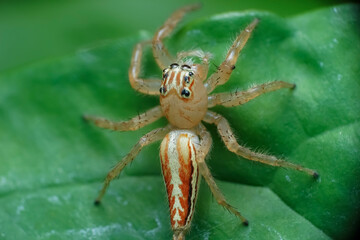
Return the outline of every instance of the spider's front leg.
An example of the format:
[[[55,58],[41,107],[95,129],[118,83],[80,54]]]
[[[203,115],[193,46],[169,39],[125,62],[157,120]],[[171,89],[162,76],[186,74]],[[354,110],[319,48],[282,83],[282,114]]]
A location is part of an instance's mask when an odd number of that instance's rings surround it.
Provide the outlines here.
[[[199,4],[192,4],[194,5],[189,5],[182,8],[174,12],[159,29],[155,34],[152,41],[153,54],[155,59],[157,63],[161,69],[164,69],[174,62],[174,60],[172,56],[171,56],[166,48],[163,43],[163,39],[169,35],[173,30],[178,23],[184,16],[187,12],[193,11],[197,9],[202,5]]]
[[[114,122],[104,118],[85,115],[83,117],[84,120],[89,121],[93,123],[98,127],[112,130],[117,131],[133,131],[145,126],[155,121],[164,115],[163,114],[160,105],[149,110],[144,113],[137,116],[127,121]]]
[[[240,33],[229,50],[225,59],[218,68],[216,72],[212,74],[204,84],[206,88],[208,93],[212,92],[216,87],[223,84],[227,82],[232,72],[235,68],[235,64],[241,51],[245,45],[255,27],[258,24],[259,20],[255,19]]]
[[[108,173],[103,186],[98,197],[97,197],[95,201],[95,205],[99,205],[101,201],[101,199],[105,193],[107,188],[112,180],[117,176],[119,175],[126,165],[130,163],[138,154],[144,146],[148,145],[156,141],[163,139],[167,133],[173,128],[169,125],[167,127],[161,128],[156,129],[148,133],[142,137],[140,139],[127,155],[118,163],[116,165],[112,170]]]
[[[159,79],[145,79],[139,78],[139,74],[141,69],[141,64],[143,49],[144,46],[151,43],[150,41],[145,41],[137,44],[134,48],[132,56],[129,70],[128,74],[129,76],[129,80],[132,88],[139,92],[150,95],[159,95],[159,89],[161,84],[161,80]]]
[[[305,168],[299,165],[288,162],[277,158],[273,156],[254,152],[249,149],[242,146],[238,144],[234,135],[227,120],[221,115],[211,111],[208,111],[205,116],[203,120],[208,123],[215,124],[221,137],[229,151],[233,152],[238,155],[250,160],[277,167],[282,167],[304,172],[316,178],[319,176],[317,172],[311,169]]]
[[[200,137],[200,145],[197,151],[198,151],[196,160],[198,164],[199,170],[202,175],[209,186],[210,189],[218,204],[224,207],[229,211],[239,217],[243,224],[247,226],[248,222],[244,216],[227,202],[224,196],[218,187],[210,171],[205,162],[205,158],[211,146],[212,142],[211,136],[204,126],[200,123],[197,128],[197,133]]]
[[[278,90],[283,88],[287,88],[291,89],[295,88],[295,84],[293,84],[281,81],[275,81],[269,83],[261,84],[253,87],[245,91],[235,92],[230,92],[213,94],[208,97],[208,108],[213,107],[217,105],[221,105],[226,107],[230,107],[240,105],[245,103],[265,93]]]

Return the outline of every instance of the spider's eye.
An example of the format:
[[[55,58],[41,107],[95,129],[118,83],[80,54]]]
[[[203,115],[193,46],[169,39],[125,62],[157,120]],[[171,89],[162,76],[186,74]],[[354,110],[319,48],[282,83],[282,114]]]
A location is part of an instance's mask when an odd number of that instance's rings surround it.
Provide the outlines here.
[[[160,94],[164,95],[166,91],[167,90],[163,87],[162,86],[159,90]]]
[[[191,97],[190,96],[190,91],[186,90],[188,89],[183,89],[181,92],[181,96],[187,98]]]
[[[185,76],[184,79],[185,83],[188,83],[186,84],[190,83],[189,77],[187,76]]]
[[[177,63],[174,63],[170,65],[170,67],[171,69],[176,68],[179,66]]]
[[[185,64],[181,66],[182,69],[186,69],[190,70],[191,68],[189,65]]]
[[[168,73],[164,73],[166,74],[163,74],[163,80],[164,80],[168,77]]]
[[[189,72],[189,76],[193,76],[195,74],[193,72]]]

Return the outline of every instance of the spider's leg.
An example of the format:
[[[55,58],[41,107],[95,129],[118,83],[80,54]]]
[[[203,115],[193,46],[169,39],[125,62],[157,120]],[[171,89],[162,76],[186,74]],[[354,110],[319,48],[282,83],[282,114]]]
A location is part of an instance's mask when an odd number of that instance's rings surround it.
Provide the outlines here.
[[[139,92],[150,95],[160,95],[159,90],[161,84],[161,80],[159,79],[145,79],[139,78],[139,74],[141,69],[141,65],[142,55],[144,45],[152,43],[149,41],[145,41],[137,44],[134,49],[133,52],[130,65],[129,72],[128,72],[130,84],[131,84],[132,88]]]
[[[227,82],[232,72],[235,68],[235,64],[241,51],[249,38],[254,28],[255,28],[259,21],[258,19],[255,19],[239,34],[229,50],[225,59],[218,68],[216,72],[211,75],[205,83],[206,88],[208,93],[212,92],[216,87],[223,84]]]
[[[211,136],[204,126],[200,122],[197,129],[197,133],[200,137],[200,145],[198,149],[197,158],[196,158],[201,175],[203,176],[209,187],[218,204],[224,207],[229,211],[239,217],[244,225],[248,225],[248,221],[243,217],[239,211],[238,211],[227,202],[224,196],[218,187],[210,171],[205,162],[205,158],[211,146],[212,142]]]
[[[101,199],[105,193],[107,188],[112,180],[119,175],[126,165],[130,163],[138,154],[144,146],[148,145],[156,141],[163,139],[167,133],[171,130],[171,126],[169,124],[167,127],[161,128],[156,129],[148,133],[142,137],[140,139],[127,155],[119,162],[116,165],[107,175],[100,193],[96,199],[95,202],[96,205],[100,204]]]
[[[189,5],[182,8],[174,12],[159,29],[155,34],[152,41],[153,54],[155,59],[157,63],[161,69],[164,69],[174,62],[174,60],[172,56],[171,56],[166,48],[163,43],[163,39],[169,35],[173,30],[178,23],[184,16],[186,13],[197,9],[200,7],[200,4],[195,4],[193,5]]]
[[[221,93],[213,94],[208,96],[208,108],[218,105],[229,107],[240,105],[245,103],[265,93],[277,90],[284,88],[289,88],[291,89],[295,87],[295,84],[293,84],[281,81],[276,81],[272,82],[254,86],[246,91],[232,92]]]
[[[84,120],[89,121],[93,123],[98,127],[112,130],[117,131],[133,131],[145,126],[155,121],[164,115],[163,114],[163,113],[160,106],[157,106],[127,121],[114,122],[104,118],[85,115],[83,117]]]
[[[319,176],[317,172],[311,169],[305,168],[299,165],[288,162],[277,158],[273,156],[254,152],[249,149],[238,144],[234,135],[231,129],[227,120],[221,115],[211,111],[208,111],[205,116],[203,120],[208,123],[215,124],[221,137],[229,151],[233,152],[238,155],[250,160],[273,166],[287,168],[296,170],[304,172],[316,178]]]

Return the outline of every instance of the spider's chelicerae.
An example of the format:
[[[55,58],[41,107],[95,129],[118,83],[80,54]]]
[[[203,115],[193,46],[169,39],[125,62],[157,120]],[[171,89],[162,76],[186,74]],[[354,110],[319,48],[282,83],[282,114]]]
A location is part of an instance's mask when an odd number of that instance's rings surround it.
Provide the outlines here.
[[[163,43],[163,39],[171,33],[177,24],[187,12],[197,9],[199,5],[190,5],[177,10],[154,35],[152,41],[138,43],[134,49],[129,70],[129,80],[131,85],[136,91],[146,94],[160,96],[160,105],[153,108],[128,121],[114,122],[103,118],[84,116],[85,119],[92,122],[99,127],[119,131],[125,131],[136,130],[164,116],[170,123],[165,127],[156,129],[144,135],[125,157],[109,172],[105,180],[104,185],[94,204],[99,203],[111,181],[133,160],[143,147],[158,140],[162,140],[160,151],[161,166],[167,192],[170,211],[171,224],[173,231],[173,239],[184,239],[185,232],[189,229],[196,202],[200,175],[205,179],[218,203],[237,216],[245,226],[249,222],[233,207],[227,202],[215,182],[206,164],[205,159],[213,142],[211,136],[202,123],[202,121],[216,125],[218,131],[228,150],[247,159],[269,165],[288,168],[304,172],[316,178],[318,175],[316,171],[294,164],[287,162],[272,156],[254,152],[249,149],[238,144],[228,122],[223,116],[207,109],[219,105],[230,107],[243,104],[262,94],[284,88],[293,89],[296,85],[281,81],[276,81],[255,86],[248,90],[234,93],[222,93],[210,94],[216,87],[226,83],[235,67],[238,56],[259,21],[255,18],[237,37],[228,52],[225,59],[213,74],[206,79],[209,67],[209,61],[211,54],[200,50],[183,51],[177,54],[176,60],[170,55]],[[163,72],[162,80],[158,79],[145,79],[139,78],[143,46],[151,44],[155,60]],[[190,61],[192,57],[200,58],[201,63],[197,64]]]

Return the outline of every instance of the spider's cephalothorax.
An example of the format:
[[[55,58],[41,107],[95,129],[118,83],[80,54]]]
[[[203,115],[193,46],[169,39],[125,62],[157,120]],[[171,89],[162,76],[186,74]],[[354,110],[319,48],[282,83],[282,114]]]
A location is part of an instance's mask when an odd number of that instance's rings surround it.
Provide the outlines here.
[[[169,123],[166,127],[156,129],[144,135],[126,156],[108,173],[103,187],[95,203],[99,204],[110,182],[133,160],[143,147],[156,141],[163,140],[160,149],[160,156],[163,176],[167,192],[170,211],[170,220],[173,231],[173,240],[185,240],[185,234],[190,227],[191,221],[194,211],[200,176],[204,178],[217,202],[239,218],[245,226],[249,223],[234,207],[232,207],[226,200],[216,184],[206,164],[205,159],[213,142],[210,135],[201,121],[216,125],[218,131],[228,150],[244,158],[254,161],[273,166],[288,168],[304,172],[316,178],[318,175],[316,171],[279,159],[274,156],[258,153],[238,144],[228,122],[223,116],[207,109],[219,105],[229,107],[241,105],[253,99],[262,94],[284,88],[292,89],[296,85],[281,81],[276,81],[255,86],[245,91],[228,92],[211,94],[211,92],[218,86],[226,83],[235,67],[238,56],[258,23],[258,19],[253,20],[237,37],[228,51],[225,59],[208,79],[205,79],[208,74],[210,54],[199,50],[184,51],[177,54],[177,60],[169,53],[163,43],[163,39],[170,34],[176,25],[187,12],[197,9],[200,5],[191,5],[180,9],[173,14],[155,34],[151,42],[154,57],[160,68],[163,69],[163,79],[143,79],[139,77],[143,46],[150,43],[150,41],[138,43],[134,49],[129,70],[129,78],[131,86],[137,91],[151,95],[160,95],[160,105],[153,108],[127,121],[115,122],[102,118],[87,116],[83,117],[100,127],[120,131],[136,130],[164,116],[168,119]],[[190,57],[198,57],[202,61],[198,64],[182,64],[174,63]]]
[[[206,90],[204,86],[202,76],[196,72],[196,69],[186,64],[181,65],[174,63],[163,70],[163,80],[160,89],[160,103],[164,114],[170,123],[176,127],[189,129],[199,124],[203,118],[207,110],[207,97]]]

